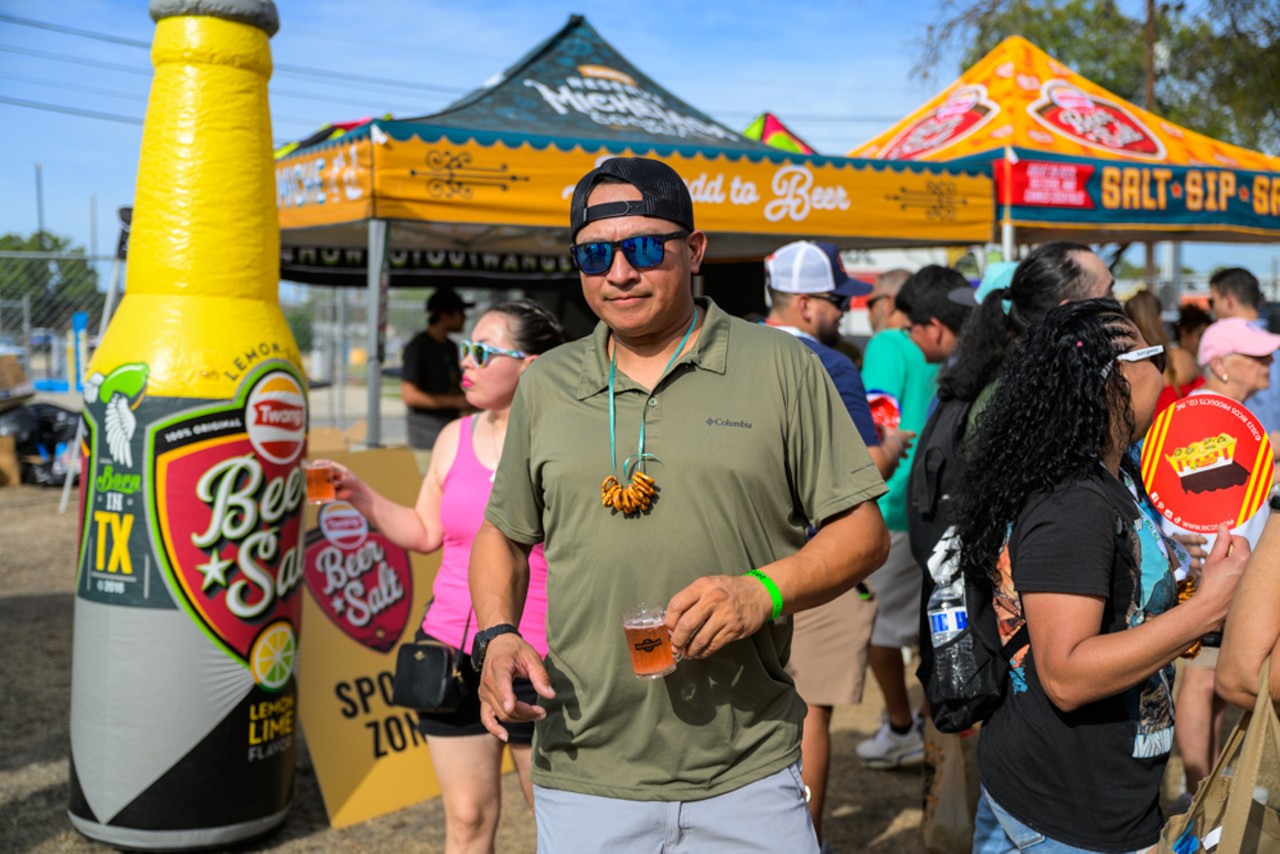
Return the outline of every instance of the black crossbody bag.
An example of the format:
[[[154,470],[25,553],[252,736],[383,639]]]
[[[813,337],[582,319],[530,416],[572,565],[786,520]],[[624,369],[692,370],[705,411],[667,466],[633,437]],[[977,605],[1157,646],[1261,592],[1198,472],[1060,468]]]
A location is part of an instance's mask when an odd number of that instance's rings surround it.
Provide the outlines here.
[[[398,651],[393,686],[392,704],[428,713],[449,713],[457,710],[470,691],[461,671],[461,657],[465,654],[460,648],[426,637],[420,626],[413,641],[402,644]],[[470,621],[469,614],[460,643],[464,644]]]

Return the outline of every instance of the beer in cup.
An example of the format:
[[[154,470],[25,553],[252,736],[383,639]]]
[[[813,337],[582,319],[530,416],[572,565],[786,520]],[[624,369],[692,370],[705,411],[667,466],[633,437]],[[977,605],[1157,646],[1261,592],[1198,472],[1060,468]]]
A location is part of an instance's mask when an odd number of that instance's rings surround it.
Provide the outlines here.
[[[324,504],[336,500],[336,481],[332,464],[326,461],[307,461],[304,466],[307,480],[307,501],[312,504]]]
[[[665,625],[665,608],[655,605],[641,604],[622,612],[623,627],[635,675],[638,679],[658,679],[671,673],[677,668],[668,630]]]

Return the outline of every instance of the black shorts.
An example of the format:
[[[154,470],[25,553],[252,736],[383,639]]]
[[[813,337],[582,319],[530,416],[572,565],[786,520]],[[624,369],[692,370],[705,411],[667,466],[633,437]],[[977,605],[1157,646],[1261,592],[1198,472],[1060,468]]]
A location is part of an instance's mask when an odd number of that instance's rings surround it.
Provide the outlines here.
[[[419,713],[419,731],[426,735],[438,737],[457,737],[484,734],[488,732],[480,721],[480,705],[478,697],[479,676],[472,667],[469,655],[463,654],[459,669],[468,688],[465,696],[457,709],[448,713]],[[534,722],[503,723],[509,734],[509,743],[524,745],[532,744]],[[516,678],[513,685],[515,695],[519,701],[534,705],[538,702],[537,694],[529,680]]]

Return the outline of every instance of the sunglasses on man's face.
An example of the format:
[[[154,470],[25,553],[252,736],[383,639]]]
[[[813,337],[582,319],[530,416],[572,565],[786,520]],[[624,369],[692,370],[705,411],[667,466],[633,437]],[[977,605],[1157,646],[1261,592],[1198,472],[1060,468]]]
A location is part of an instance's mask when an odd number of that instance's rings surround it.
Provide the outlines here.
[[[842,313],[848,312],[851,305],[851,298],[846,296],[841,296],[829,293],[810,293],[808,297],[819,299],[831,303]]]
[[[616,242],[598,241],[571,245],[571,254],[578,268],[587,275],[599,275],[609,270],[613,264],[615,253],[619,248],[629,264],[636,270],[652,268],[661,264],[665,255],[665,242],[686,237],[690,233],[684,230],[666,234],[633,236]]]
[[[477,367],[485,367],[491,356],[503,356],[515,358],[523,358],[527,355],[523,351],[502,349],[485,344],[464,339],[458,345],[459,357],[460,361],[470,356]]]
[[[1167,363],[1167,356],[1163,345],[1154,345],[1119,354],[1116,358],[1117,361],[1138,362],[1146,359],[1150,359],[1159,372],[1163,374]]]

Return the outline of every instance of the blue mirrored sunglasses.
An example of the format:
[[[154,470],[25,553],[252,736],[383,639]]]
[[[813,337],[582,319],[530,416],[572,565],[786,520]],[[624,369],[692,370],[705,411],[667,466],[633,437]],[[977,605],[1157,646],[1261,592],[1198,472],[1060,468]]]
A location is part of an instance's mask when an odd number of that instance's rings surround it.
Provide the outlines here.
[[[655,267],[662,263],[665,253],[665,242],[672,240],[687,237],[690,232],[683,230],[666,234],[635,236],[614,242],[601,241],[571,245],[571,254],[580,270],[590,276],[605,273],[613,264],[615,251],[620,248],[628,263],[637,270]]]
[[[459,360],[463,360],[470,356],[477,367],[485,367],[490,357],[494,355],[516,358],[523,358],[527,355],[521,351],[498,348],[485,344],[464,339],[458,344]]]

